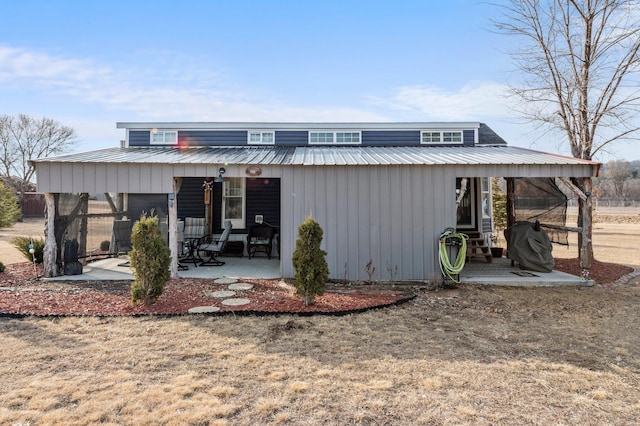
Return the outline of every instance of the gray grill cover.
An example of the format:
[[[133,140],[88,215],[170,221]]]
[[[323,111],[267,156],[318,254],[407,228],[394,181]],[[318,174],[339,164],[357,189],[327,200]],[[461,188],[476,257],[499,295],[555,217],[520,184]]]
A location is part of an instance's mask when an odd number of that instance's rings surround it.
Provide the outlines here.
[[[534,271],[543,272],[551,272],[556,264],[552,255],[552,249],[551,242],[546,232],[531,222],[519,222],[509,229],[505,230],[505,236],[508,242],[508,258],[518,262],[521,268]]]

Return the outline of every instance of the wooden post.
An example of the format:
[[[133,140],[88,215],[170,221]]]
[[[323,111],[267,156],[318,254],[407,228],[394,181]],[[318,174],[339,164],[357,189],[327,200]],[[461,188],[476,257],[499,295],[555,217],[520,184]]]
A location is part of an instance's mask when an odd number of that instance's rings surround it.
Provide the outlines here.
[[[583,179],[583,193],[586,197],[580,200],[582,207],[581,211],[582,215],[581,228],[582,226],[580,253],[580,265],[582,270],[589,270],[590,266],[590,261],[593,257],[591,241],[592,235],[592,220],[593,210],[591,192],[592,194],[592,179],[589,177]]]
[[[173,193],[169,195],[168,200],[169,232],[169,244],[171,256],[170,273],[172,278],[178,278],[178,256],[177,215],[177,195],[181,186],[181,178],[174,178]]]
[[[506,202],[507,224],[507,229],[511,228],[515,223],[515,187],[514,178],[505,178],[506,182]]]
[[[59,272],[57,264],[57,247],[55,235],[55,217],[56,213],[55,200],[55,195],[52,193],[45,193],[44,195],[46,208],[45,227],[45,244],[43,252],[44,274],[45,277],[54,277],[59,275]]]

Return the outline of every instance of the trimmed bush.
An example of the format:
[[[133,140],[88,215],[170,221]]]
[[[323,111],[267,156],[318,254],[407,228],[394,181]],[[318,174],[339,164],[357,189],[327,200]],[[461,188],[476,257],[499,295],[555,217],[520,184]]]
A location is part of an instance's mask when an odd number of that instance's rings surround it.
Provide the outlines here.
[[[43,262],[43,256],[45,241],[43,238],[21,237],[15,237],[11,240],[11,244],[20,251],[29,262],[33,262],[35,258],[35,263],[40,264]],[[33,246],[34,254],[30,253],[31,243]]]
[[[110,241],[106,240],[105,240],[100,243],[100,250],[103,251],[109,251],[110,247]]]
[[[134,273],[134,280],[130,289],[133,303],[152,304],[160,297],[170,276],[169,268],[170,264],[170,251],[166,244],[159,228],[157,216],[148,216],[143,212],[139,221],[134,225],[131,236],[132,249],[129,253],[129,260]]]
[[[323,295],[325,284],[328,279],[329,272],[327,263],[325,257],[327,253],[320,248],[323,236],[323,231],[319,224],[310,216],[300,225],[298,232],[298,237],[292,259],[295,272],[295,279],[294,283],[298,295],[304,296],[305,304],[309,305],[313,302],[315,295]]]
[[[13,226],[19,218],[20,214],[17,197],[14,194],[12,189],[0,182],[0,228],[5,228]]]
[[[5,266],[1,261],[0,263],[0,273],[4,272],[5,270]]]

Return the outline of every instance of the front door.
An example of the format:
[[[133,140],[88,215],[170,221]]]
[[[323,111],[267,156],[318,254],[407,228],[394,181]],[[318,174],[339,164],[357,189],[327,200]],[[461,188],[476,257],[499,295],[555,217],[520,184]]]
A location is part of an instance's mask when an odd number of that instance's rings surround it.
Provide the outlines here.
[[[476,229],[476,206],[475,179],[471,178],[457,178],[456,181],[457,229]]]

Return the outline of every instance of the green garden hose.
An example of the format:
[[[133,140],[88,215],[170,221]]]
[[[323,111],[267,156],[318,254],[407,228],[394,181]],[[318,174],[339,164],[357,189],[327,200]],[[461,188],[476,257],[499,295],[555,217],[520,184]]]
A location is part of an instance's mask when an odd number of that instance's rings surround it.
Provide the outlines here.
[[[448,227],[439,239],[439,252],[440,264],[443,277],[447,278],[459,284],[459,274],[462,270],[464,266],[466,257],[468,235],[456,232],[452,229]],[[447,246],[459,246],[458,251],[455,262],[452,266],[447,249]]]

